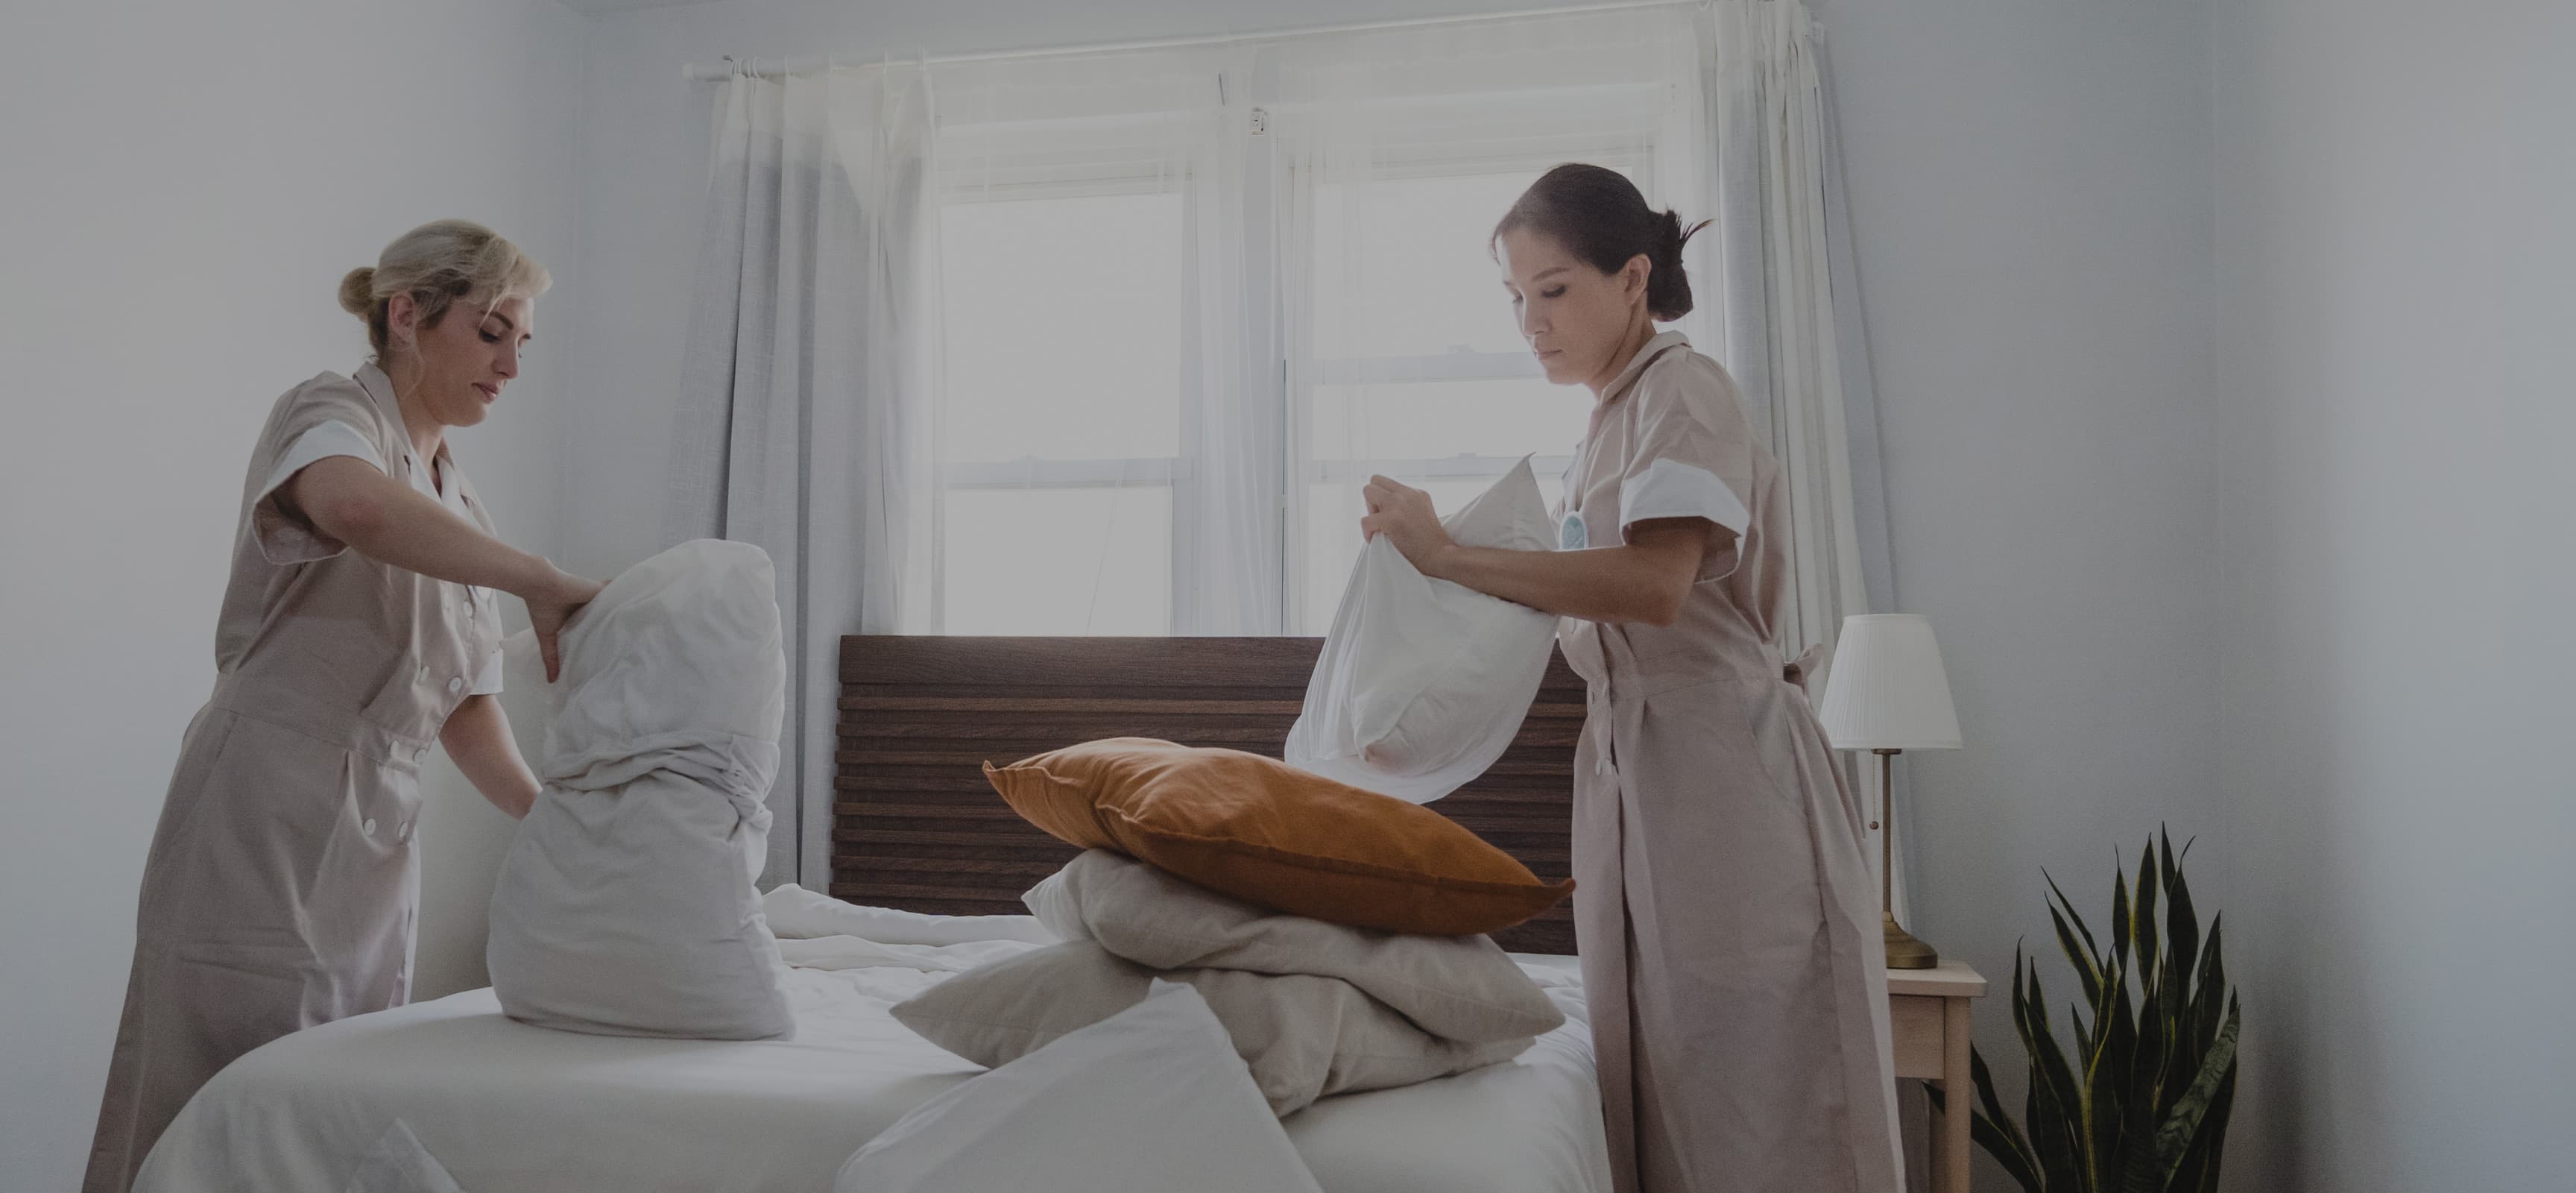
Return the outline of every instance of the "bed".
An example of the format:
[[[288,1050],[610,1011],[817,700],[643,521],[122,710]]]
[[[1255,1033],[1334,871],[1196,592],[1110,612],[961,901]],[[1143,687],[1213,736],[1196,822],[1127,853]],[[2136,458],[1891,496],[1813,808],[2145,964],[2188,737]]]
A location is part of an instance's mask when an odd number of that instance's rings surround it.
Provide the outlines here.
[[[914,1107],[981,1071],[897,1025],[884,1009],[944,976],[903,967],[793,968],[787,978],[799,1031],[793,1041],[705,1042],[572,1035],[510,1021],[487,989],[326,1025],[272,1043],[231,1066],[192,1101],[145,1166],[139,1193],[203,1190],[344,1193],[361,1162],[398,1122],[470,1193],[696,1190],[824,1193],[847,1156]],[[1147,736],[1275,753],[1294,719],[1319,644],[1299,639],[857,638],[845,642],[831,894],[854,903],[949,915],[1018,915],[1018,894],[1074,854],[1013,816],[982,779],[977,766],[1102,736]],[[1498,937],[1569,1017],[1516,1061],[1405,1088],[1329,1098],[1283,1122],[1321,1187],[1334,1193],[1587,1193],[1608,1188],[1605,1153],[1568,913],[1564,909]],[[1581,687],[1558,661],[1514,748],[1484,780],[1435,806],[1551,878],[1564,875],[1572,748],[1581,713]],[[965,953],[1029,946],[967,939],[954,946]]]

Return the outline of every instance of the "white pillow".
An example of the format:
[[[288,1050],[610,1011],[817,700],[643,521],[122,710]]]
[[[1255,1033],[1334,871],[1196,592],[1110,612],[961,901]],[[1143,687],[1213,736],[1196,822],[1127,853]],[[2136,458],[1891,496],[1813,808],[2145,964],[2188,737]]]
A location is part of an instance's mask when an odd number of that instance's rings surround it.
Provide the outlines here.
[[[1117,1015],[1144,999],[1158,975],[1186,983],[1202,994],[1273,1111],[1283,1117],[1329,1095],[1408,1085],[1508,1060],[1530,1047],[1532,1038],[1469,1044],[1437,1038],[1340,979],[1307,975],[1270,975],[1223,969],[1154,970],[1114,956],[1095,942],[1079,941],[1044,947],[949,978],[890,1009],[893,1017],[941,1048],[986,1066],[1002,1065],[1045,1047],[1059,1038]]]
[[[1383,535],[1366,544],[1345,591],[1284,754],[1286,762],[1324,777],[1421,804],[1436,800],[1481,775],[1511,744],[1544,676],[1553,649],[1555,617],[1422,574]],[[1464,545],[1540,552],[1554,547],[1547,510],[1526,458],[1473,502],[1443,521],[1452,539]]]
[[[854,904],[786,882],[772,889],[763,898],[764,910],[772,931],[781,938],[814,939],[849,935],[880,944],[946,946],[982,941],[1013,940],[1046,945],[1061,940],[1029,916],[952,916]]]
[[[1513,959],[1487,936],[1437,937],[1360,929],[1270,911],[1191,884],[1143,863],[1109,851],[1092,849],[1027,892],[1023,899],[1046,929],[1064,940],[1093,939],[1114,955],[1156,969],[1212,968],[1339,978],[1404,1016],[1434,1037],[1472,1043],[1525,1039],[1561,1026],[1563,1014]]]
[[[1214,1193],[1321,1193],[1283,1129],[1268,1111],[1207,1004],[1189,987],[1156,982],[1141,1003],[957,1086],[920,1105],[853,1155],[836,1178],[835,1193],[979,1193],[1042,1188],[1052,1193]]]
[[[754,886],[771,818],[763,803],[777,768],[785,672],[772,569],[765,554],[750,545],[703,540],[673,548],[623,573],[574,619],[564,635],[560,702],[538,770],[546,784],[505,857],[491,901],[487,960],[496,996],[511,1017],[542,1026],[602,1034],[751,1040],[792,1034],[780,958]]]

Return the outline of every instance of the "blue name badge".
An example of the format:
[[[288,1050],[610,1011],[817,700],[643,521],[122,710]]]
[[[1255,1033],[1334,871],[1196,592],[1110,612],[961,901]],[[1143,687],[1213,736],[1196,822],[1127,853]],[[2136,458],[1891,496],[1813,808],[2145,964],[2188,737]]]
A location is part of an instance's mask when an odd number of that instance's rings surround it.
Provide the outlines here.
[[[1586,549],[1588,545],[1588,530],[1579,512],[1568,512],[1560,525],[1560,549],[1569,551]]]

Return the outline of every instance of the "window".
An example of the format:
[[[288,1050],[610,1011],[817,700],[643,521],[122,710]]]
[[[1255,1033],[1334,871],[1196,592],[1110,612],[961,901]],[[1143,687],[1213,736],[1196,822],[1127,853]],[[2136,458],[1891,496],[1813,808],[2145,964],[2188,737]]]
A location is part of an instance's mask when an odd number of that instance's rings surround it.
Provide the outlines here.
[[[1163,634],[1171,632],[1174,481],[1182,472],[1182,303],[1181,196],[1171,180],[1155,176],[1107,181],[1094,176],[1072,185],[994,186],[983,178],[960,178],[942,189],[941,253],[946,379],[944,625],[954,634]]]
[[[969,100],[945,93],[937,147],[945,343],[944,600],[948,633],[1325,633],[1360,548],[1361,486],[1379,472],[1425,489],[1446,514],[1528,456],[1551,503],[1588,420],[1587,394],[1546,384],[1528,355],[1485,238],[1503,211],[1548,166],[1577,159],[1619,168],[1648,190],[1655,165],[1689,142],[1696,89],[1641,69],[1637,46],[1670,40],[1671,13],[1526,21],[1504,50],[1439,41],[1455,33],[1402,34],[1371,41],[1249,45],[1228,50],[978,67]]]

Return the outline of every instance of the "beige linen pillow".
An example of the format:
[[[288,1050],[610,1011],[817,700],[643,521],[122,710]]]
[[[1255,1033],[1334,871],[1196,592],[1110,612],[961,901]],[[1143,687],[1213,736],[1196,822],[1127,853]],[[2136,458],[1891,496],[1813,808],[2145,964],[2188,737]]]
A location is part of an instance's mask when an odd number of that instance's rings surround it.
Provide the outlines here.
[[[1191,884],[1151,866],[1105,850],[1091,850],[1027,892],[1023,901],[1046,929],[1063,940],[1094,940],[1118,957],[1157,969],[1211,968],[1281,975],[1312,975],[1341,979],[1396,1011],[1433,1036],[1468,1043],[1521,1039],[1545,1033],[1562,1024],[1564,1015],[1505,952],[1485,936],[1426,936],[1361,929],[1270,911]]]
[[[1095,942],[1079,941],[1045,947],[961,974],[891,1008],[892,1016],[936,1045],[988,1068],[1008,1063],[1072,1032],[1110,1018],[1144,1000],[1157,976],[1196,988],[1223,1026],[1275,1114],[1286,1117],[1324,1096],[1411,1084],[1511,1059],[1531,1045],[1531,1038],[1473,1044],[1437,1039],[1340,979],[1306,975],[1272,976],[1237,970],[1201,969],[1160,973],[1111,954]]]

